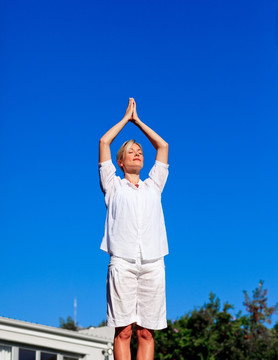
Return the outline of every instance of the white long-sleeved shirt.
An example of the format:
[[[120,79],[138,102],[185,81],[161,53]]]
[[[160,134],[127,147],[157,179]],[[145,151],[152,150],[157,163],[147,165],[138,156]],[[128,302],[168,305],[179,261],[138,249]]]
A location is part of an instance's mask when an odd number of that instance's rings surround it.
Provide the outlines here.
[[[161,195],[168,176],[168,169],[169,165],[156,161],[149,174],[149,177],[144,182],[140,180],[138,188],[126,179],[122,179],[115,174],[116,169],[111,160],[99,164],[100,184],[105,196],[105,202],[107,209],[107,214],[104,235],[101,245],[102,250],[112,255],[135,260],[137,258],[138,250],[140,247],[143,259],[147,260],[159,258],[168,254],[168,246],[164,219],[161,201]]]

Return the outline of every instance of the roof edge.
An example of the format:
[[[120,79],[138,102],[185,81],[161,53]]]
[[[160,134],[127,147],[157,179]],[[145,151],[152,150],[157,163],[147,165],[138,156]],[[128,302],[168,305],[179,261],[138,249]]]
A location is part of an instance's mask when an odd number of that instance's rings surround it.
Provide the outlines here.
[[[64,336],[81,340],[92,341],[102,343],[107,343],[110,339],[102,337],[94,336],[92,336],[80,333],[77,331],[69,330],[60,328],[52,327],[51,326],[38,324],[25,321],[8,318],[0,316],[0,325],[12,326],[16,328],[31,330],[57,335]]]

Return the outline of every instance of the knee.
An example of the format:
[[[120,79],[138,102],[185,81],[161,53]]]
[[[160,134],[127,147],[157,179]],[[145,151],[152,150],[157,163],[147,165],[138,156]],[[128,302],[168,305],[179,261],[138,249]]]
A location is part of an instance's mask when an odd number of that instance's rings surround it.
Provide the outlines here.
[[[129,341],[131,339],[132,331],[132,325],[129,325],[125,327],[119,327],[115,329],[115,339],[117,339],[123,341]]]
[[[151,330],[144,328],[139,328],[141,327],[137,328],[137,333],[138,341],[142,341],[140,340],[147,342],[153,342],[153,330]]]

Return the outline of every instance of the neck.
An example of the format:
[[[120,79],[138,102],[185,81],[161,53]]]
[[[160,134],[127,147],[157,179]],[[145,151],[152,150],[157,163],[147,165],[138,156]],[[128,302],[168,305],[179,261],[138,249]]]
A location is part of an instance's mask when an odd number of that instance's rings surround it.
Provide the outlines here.
[[[139,181],[139,174],[127,173],[125,173],[125,179],[126,179],[133,184],[137,184]]]

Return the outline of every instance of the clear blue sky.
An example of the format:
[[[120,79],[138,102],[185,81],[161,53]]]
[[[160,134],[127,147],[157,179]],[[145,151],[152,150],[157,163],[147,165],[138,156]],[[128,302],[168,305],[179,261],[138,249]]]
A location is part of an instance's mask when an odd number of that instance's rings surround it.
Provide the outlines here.
[[[73,301],[76,296],[78,305],[77,320],[81,326],[98,325],[106,316],[105,285],[108,256],[99,249],[104,227],[106,209],[98,178],[98,141],[102,134],[123,117],[129,96],[136,98],[140,118],[159,133],[170,145],[170,175],[162,196],[171,255],[166,257],[168,319],[174,319],[203,304],[212,290],[223,302],[228,301],[235,306],[236,312],[242,308],[243,290],[252,291],[262,279],[269,290],[269,304],[278,301],[278,269],[277,262],[278,242],[278,147],[277,142],[278,48],[277,1],[147,1],[64,1],[60,0],[34,1],[2,0],[0,7],[1,54],[0,59],[1,99],[0,152],[1,156],[0,179],[1,258],[0,267],[0,315],[58,327],[60,317],[73,316]],[[136,127],[130,123],[111,146],[114,155],[122,142],[130,138],[138,140],[144,146],[145,162],[142,178],[146,177],[154,161],[155,151]]]

